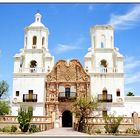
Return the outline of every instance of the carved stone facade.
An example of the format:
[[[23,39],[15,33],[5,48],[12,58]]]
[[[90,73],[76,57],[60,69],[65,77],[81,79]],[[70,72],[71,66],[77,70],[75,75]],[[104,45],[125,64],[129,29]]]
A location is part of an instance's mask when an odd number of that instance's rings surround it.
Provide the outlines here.
[[[55,115],[54,119],[60,119],[59,121],[61,124],[61,117],[63,112],[67,110],[70,110],[71,103],[77,98],[80,96],[87,96],[89,93],[89,89],[90,79],[89,75],[85,72],[82,66],[78,60],[72,59],[74,60],[69,61],[61,60],[56,63],[52,70],[46,77],[46,115],[49,114],[53,114]],[[68,96],[66,94],[66,89],[69,89]]]

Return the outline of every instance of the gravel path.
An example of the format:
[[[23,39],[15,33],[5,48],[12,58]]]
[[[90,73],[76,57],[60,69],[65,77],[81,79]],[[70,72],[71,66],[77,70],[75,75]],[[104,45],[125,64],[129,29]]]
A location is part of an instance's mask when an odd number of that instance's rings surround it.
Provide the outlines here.
[[[81,137],[86,136],[86,137],[91,135],[84,133],[82,133],[75,131],[71,128],[54,128],[56,129],[51,129],[46,131],[35,133],[29,135],[32,136],[30,135],[35,136],[35,135],[38,136],[57,136],[55,137],[60,136],[74,136],[72,137],[76,136],[77,138],[77,136]]]

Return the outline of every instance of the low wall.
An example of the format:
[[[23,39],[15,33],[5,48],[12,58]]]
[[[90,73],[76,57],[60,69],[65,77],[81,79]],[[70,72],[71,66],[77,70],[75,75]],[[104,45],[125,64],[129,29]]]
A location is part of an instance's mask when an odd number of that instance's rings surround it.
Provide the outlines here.
[[[103,118],[104,117],[94,117],[96,118],[92,117],[88,117],[87,119],[86,117],[86,124],[87,128],[85,129],[92,131],[93,131],[99,128],[101,130],[104,132],[105,132],[105,127],[104,129],[105,123],[105,122]],[[128,128],[134,128],[134,121],[132,117],[124,117],[122,121],[121,122],[120,126],[119,127],[119,131],[124,131]],[[78,119],[75,119],[74,125],[74,129],[77,130],[78,126]]]
[[[36,126],[39,127],[41,130],[42,131],[48,130],[54,128],[54,124],[51,119],[51,117],[41,116],[33,116],[31,121],[31,125],[32,124],[38,125]],[[0,128],[4,128],[3,127],[8,125],[9,126],[14,125],[19,126],[18,119],[17,121],[17,116],[0,116]]]

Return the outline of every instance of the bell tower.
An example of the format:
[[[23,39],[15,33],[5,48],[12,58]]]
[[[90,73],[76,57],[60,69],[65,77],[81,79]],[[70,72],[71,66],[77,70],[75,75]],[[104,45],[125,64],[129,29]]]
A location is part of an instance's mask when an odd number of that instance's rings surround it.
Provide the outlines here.
[[[30,49],[39,49],[46,48],[44,49],[48,50],[48,40],[49,32],[48,28],[43,25],[41,21],[42,16],[40,15],[42,14],[39,13],[35,14],[35,21],[29,26],[25,28],[24,46],[25,48]]]
[[[90,84],[91,82],[91,87],[90,92],[92,96],[97,96],[98,100],[102,100],[108,102],[123,102],[124,100],[124,71],[123,64],[124,58],[122,54],[120,54],[119,49],[115,47],[114,46],[114,30],[112,26],[110,25],[97,25],[90,28],[91,43],[91,47],[88,49],[88,53],[85,56],[85,67],[86,71],[90,74],[91,79]]]
[[[24,29],[24,48],[20,50],[20,54],[16,54],[14,58],[15,60],[15,62],[14,73],[18,73],[19,71],[25,73],[23,72],[28,72],[33,71],[37,73],[47,72],[47,71],[51,70],[51,69],[54,64],[54,57],[52,56],[51,55],[48,49],[48,40],[49,32],[48,28],[43,25],[41,21],[41,17],[42,17],[40,13],[36,13],[38,14],[35,14],[35,21],[30,25]]]
[[[42,23],[41,19],[42,17],[40,13],[36,13],[34,17],[34,22],[28,26],[24,29],[24,48],[20,49],[20,53],[16,54],[14,57],[14,66],[13,87],[13,101],[16,101],[16,103],[13,103],[12,112],[13,115],[17,115],[17,111],[21,103],[23,103],[27,106],[31,104],[27,102],[31,102],[32,105],[34,110],[33,115],[44,115],[44,109],[45,101],[44,103],[45,97],[45,83],[46,75],[52,68],[54,64],[54,58],[50,53],[48,47],[48,41],[49,31],[47,27]]]
[[[114,31],[112,27],[113,26],[108,25],[100,26],[101,25],[97,25],[93,27],[92,26],[90,30],[91,42],[91,47],[94,48],[114,48]]]

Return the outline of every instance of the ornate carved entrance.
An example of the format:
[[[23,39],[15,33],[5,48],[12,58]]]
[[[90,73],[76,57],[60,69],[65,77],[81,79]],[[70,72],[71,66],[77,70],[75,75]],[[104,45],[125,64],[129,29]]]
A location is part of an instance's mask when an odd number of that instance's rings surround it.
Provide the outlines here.
[[[74,59],[74,60],[69,61],[61,60],[56,63],[52,70],[46,77],[46,106],[45,111],[46,109],[46,115],[49,114],[53,114],[54,112],[54,119],[62,119],[62,112],[65,110],[70,110],[70,106],[72,102],[76,100],[79,96],[87,96],[89,93],[89,86],[90,82],[89,80],[89,76],[85,71],[79,61]]]

